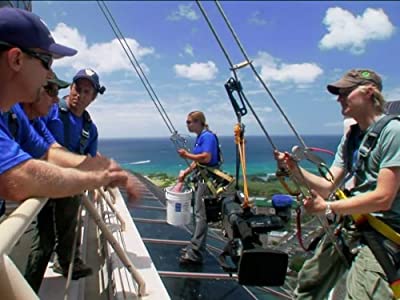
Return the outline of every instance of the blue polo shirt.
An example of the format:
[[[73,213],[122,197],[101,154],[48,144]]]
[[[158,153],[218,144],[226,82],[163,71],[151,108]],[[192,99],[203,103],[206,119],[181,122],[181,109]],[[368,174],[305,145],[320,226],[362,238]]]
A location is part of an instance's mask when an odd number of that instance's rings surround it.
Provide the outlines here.
[[[2,112],[1,114],[0,123],[0,153],[1,151],[0,160],[0,174],[2,174],[23,162],[32,158],[29,154],[22,150],[21,146],[14,140],[10,133],[8,129],[8,125]]]
[[[42,136],[37,133],[35,129],[31,126],[30,122],[19,104],[15,104],[11,109],[11,113],[12,112],[17,116],[17,130],[15,138],[15,142],[19,144],[22,150],[30,154],[34,158],[38,159],[44,156],[50,147],[51,143],[47,142]],[[3,121],[8,128],[8,120],[5,120],[5,116],[9,115],[3,115]]]
[[[211,154],[211,159],[207,166],[216,166],[218,163],[218,147],[219,147],[216,136],[211,132],[207,130],[203,130],[197,137],[194,148],[192,152],[194,154],[200,154],[204,152],[212,153]]]
[[[60,116],[58,104],[54,104],[46,117],[41,118],[44,122],[46,126],[50,131],[53,135],[58,143],[62,145],[72,152],[79,153],[80,147],[80,143],[81,135],[83,127],[83,116],[78,117],[69,111],[64,113],[67,113],[69,124],[69,132],[68,145],[66,144],[66,140],[64,134],[64,125]],[[90,154],[91,156],[95,156],[97,152],[98,140],[98,135],[97,128],[92,121],[89,130],[89,138],[86,144],[83,154]]]
[[[31,124],[38,134],[50,145],[56,142],[55,138],[54,137],[50,131],[47,128],[44,122],[40,118],[36,118],[33,120],[31,120]]]

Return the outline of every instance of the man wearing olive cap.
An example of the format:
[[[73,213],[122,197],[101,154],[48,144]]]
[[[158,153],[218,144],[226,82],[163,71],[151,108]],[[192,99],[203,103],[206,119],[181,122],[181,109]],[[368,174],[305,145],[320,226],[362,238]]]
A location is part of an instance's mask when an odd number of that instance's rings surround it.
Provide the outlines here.
[[[395,117],[383,126],[378,137],[374,133],[377,127],[384,119],[384,98],[381,92],[383,87],[381,78],[376,72],[366,69],[357,69],[349,71],[337,81],[327,85],[328,91],[336,96],[343,116],[354,119],[356,123],[342,139],[340,143],[330,171],[334,179],[330,182],[321,177],[296,167],[295,162],[280,152],[275,151],[275,157],[281,167],[288,168],[295,178],[311,188],[312,195],[302,200],[307,213],[325,216],[335,222],[334,215],[345,217],[345,220],[353,220],[345,216],[377,213],[380,219],[395,232],[400,232],[400,122]],[[392,299],[396,289],[391,268],[396,278],[399,265],[399,247],[389,239],[364,223],[363,227],[348,227],[345,222],[346,236],[343,230],[339,232],[337,245],[342,248],[343,258],[326,235],[316,248],[313,257],[306,261],[299,274],[297,286],[295,291],[296,299],[325,299],[329,292],[345,274],[346,264],[350,266],[346,279],[346,299]],[[342,179],[353,180],[354,187],[349,192],[348,200],[343,201],[326,201],[327,197],[340,185],[346,182]],[[376,143],[373,147],[369,147],[368,154],[363,150],[372,138]],[[393,245],[391,250],[385,246]],[[387,268],[388,261],[392,266]],[[386,258],[382,260],[381,254]]]

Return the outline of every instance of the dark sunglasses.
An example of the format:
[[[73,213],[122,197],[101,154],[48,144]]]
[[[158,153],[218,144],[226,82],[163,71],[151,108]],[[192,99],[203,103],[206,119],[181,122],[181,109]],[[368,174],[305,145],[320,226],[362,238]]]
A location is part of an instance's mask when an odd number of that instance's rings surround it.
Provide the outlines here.
[[[18,47],[22,50],[21,51],[32,57],[37,59],[41,61],[42,64],[45,69],[50,70],[53,60],[52,56],[49,54],[39,53],[29,49],[26,49]]]
[[[42,64],[45,69],[50,70],[53,60],[53,59],[52,55],[43,53],[40,53],[33,50],[20,47],[9,44],[5,42],[0,41],[0,51],[3,51],[8,50],[14,48],[18,48],[23,52],[28,55],[41,61]]]
[[[54,85],[50,84],[47,84],[47,85],[43,87],[47,94],[51,97],[57,97],[58,95],[58,87]]]
[[[192,120],[194,121],[187,120],[186,123],[188,125],[192,123],[196,123],[198,121],[196,120]]]
[[[343,88],[339,89],[338,95],[343,98],[347,98],[358,86],[354,86],[356,87],[347,88]]]

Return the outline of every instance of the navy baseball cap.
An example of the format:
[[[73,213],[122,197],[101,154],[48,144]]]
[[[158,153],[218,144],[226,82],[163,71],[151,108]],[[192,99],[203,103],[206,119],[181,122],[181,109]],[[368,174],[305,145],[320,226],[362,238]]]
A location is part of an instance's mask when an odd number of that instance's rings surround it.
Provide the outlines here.
[[[21,9],[4,7],[0,9],[0,42],[4,42],[14,46],[28,49],[31,48],[37,48],[51,54],[55,58],[60,58],[66,56],[72,56],[76,54],[77,50],[58,44],[54,40],[47,26],[40,17],[30,12]]]
[[[73,78],[73,82],[76,83],[76,81],[82,78],[88,79],[91,83],[95,89],[98,93],[102,94],[104,93],[106,89],[105,87],[100,85],[99,78],[98,74],[93,70],[88,68],[86,69],[82,69],[79,71],[77,73]]]

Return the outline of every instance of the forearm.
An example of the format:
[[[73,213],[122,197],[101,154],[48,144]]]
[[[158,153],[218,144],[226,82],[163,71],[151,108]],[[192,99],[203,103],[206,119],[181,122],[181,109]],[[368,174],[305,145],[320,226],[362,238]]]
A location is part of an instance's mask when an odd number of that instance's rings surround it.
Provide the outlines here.
[[[43,161],[31,159],[0,175],[0,195],[7,199],[19,201],[24,200],[30,197],[49,197],[54,198],[70,196],[81,193],[86,189],[92,189],[100,186],[101,178],[94,173],[83,172],[70,168],[61,168]]]
[[[210,160],[210,155],[206,152],[202,152],[204,153],[196,154],[188,153],[186,157],[196,162],[201,163],[208,163]]]
[[[365,193],[355,196],[349,198],[344,200],[332,202],[331,205],[331,209],[337,214],[342,215],[363,214],[375,212],[388,210],[391,206],[391,199],[384,195],[376,191],[370,191],[372,192]]]
[[[71,152],[59,145],[59,144],[56,143],[51,146],[47,152],[46,159],[49,162],[56,165],[63,167],[69,167],[73,168],[79,166],[86,158],[86,156],[77,154]]]

